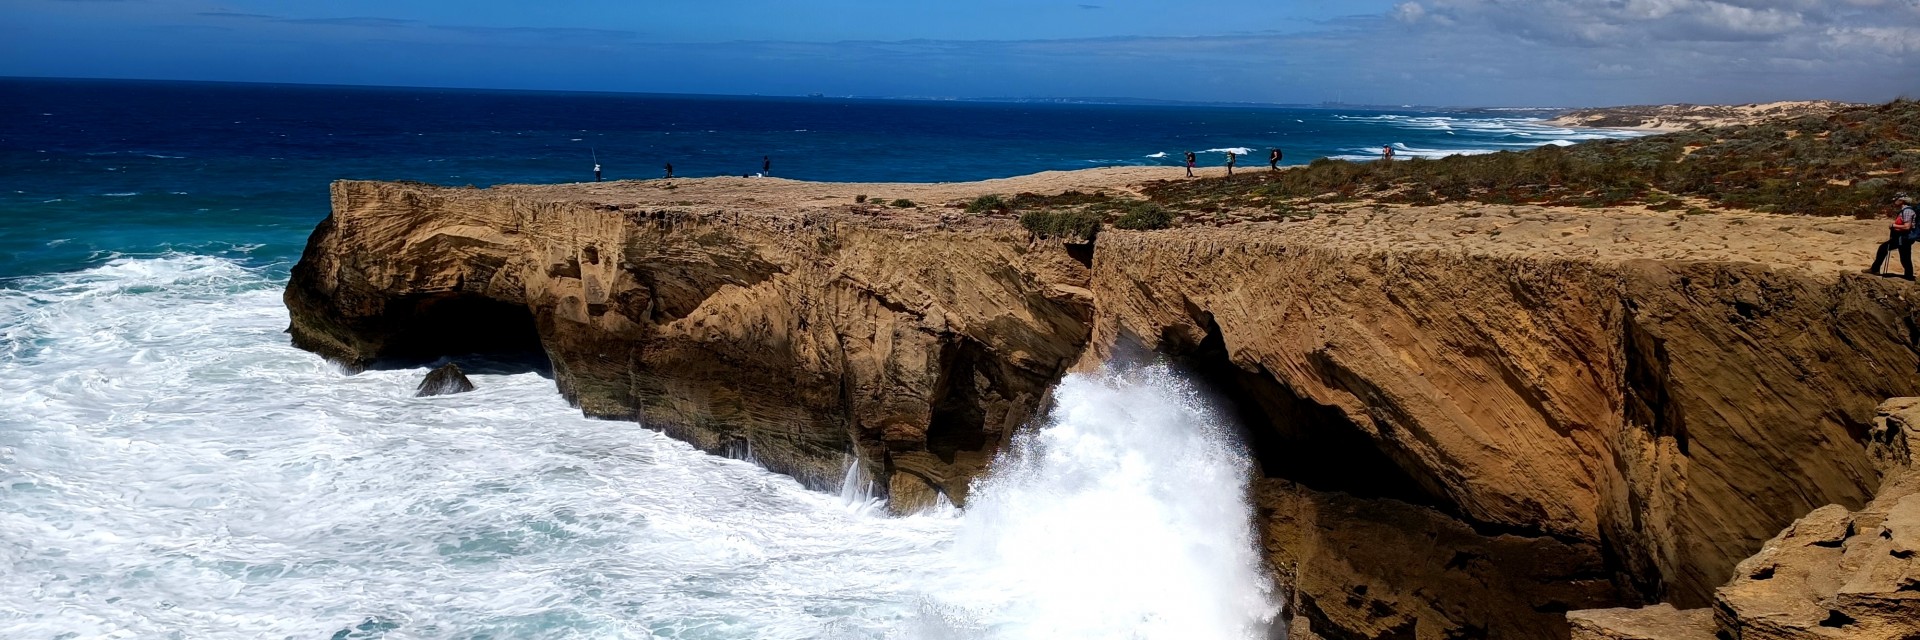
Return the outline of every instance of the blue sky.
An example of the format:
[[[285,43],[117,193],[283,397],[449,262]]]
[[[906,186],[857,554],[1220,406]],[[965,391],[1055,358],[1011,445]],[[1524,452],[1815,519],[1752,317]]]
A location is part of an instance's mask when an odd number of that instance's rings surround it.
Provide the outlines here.
[[[1877,101],[1920,93],[1920,0],[973,0],[738,0],[722,3],[695,0],[391,1],[273,2],[259,0],[0,0],[0,75],[103,77],[660,92],[989,97],[1124,97],[1221,101],[1557,106],[1667,102],[1735,102],[1813,98]]]

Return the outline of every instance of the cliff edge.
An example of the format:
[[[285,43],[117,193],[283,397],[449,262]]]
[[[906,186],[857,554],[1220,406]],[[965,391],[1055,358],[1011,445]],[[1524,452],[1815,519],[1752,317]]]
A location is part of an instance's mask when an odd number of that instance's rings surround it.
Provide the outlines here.
[[[958,503],[1004,441],[1038,411],[1058,376],[1120,359],[1171,358],[1211,389],[1244,429],[1261,475],[1253,480],[1267,557],[1289,590],[1295,638],[1566,637],[1565,611],[1663,602],[1704,607],[1740,562],[1791,521],[1829,503],[1859,510],[1886,476],[1866,451],[1879,401],[1920,393],[1920,289],[1853,272],[1882,229],[1874,222],[1729,213],[1707,215],[1519,206],[1333,206],[1310,217],[1056,238],[1022,229],[1014,212],[964,213],[958,204],[986,194],[1133,196],[1155,169],[1122,169],[946,185],[822,184],[770,179],[716,179],[462,189],[346,180],[333,185],[333,214],[316,229],[286,291],[294,344],[357,368],[472,353],[533,352],[546,357],[559,390],[590,415],[636,421],[718,453],[742,454],[818,488],[836,488],[851,462],[902,512],[945,496]]]

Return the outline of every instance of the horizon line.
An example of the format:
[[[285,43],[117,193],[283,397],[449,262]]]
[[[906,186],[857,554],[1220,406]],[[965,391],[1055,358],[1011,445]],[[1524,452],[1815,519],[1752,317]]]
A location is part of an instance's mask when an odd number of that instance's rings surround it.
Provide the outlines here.
[[[1246,101],[1214,101],[1118,96],[880,96],[809,94],[716,93],[687,93],[633,90],[595,89],[545,89],[440,85],[360,84],[328,82],[225,80],[100,76],[0,75],[0,80],[130,82],[309,87],[325,88],[444,90],[486,92],[577,94],[676,97],[758,98],[780,98],[920,102],[965,102],[998,103],[1051,102],[1070,104],[1121,106],[1158,106],[1227,107],[1281,109],[1347,108],[1387,111],[1400,110],[1461,111],[1495,109],[1521,111],[1564,111],[1583,109],[1657,105],[1559,106],[1391,104],[1371,104],[1325,101],[1318,103],[1289,103]]]

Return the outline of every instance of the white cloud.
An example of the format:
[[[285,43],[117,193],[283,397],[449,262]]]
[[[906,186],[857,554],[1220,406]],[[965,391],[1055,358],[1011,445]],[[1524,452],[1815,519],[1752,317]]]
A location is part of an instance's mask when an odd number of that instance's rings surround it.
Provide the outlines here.
[[[1423,6],[1416,2],[1404,2],[1395,6],[1392,12],[1392,16],[1397,20],[1404,23],[1414,23],[1418,22],[1426,16],[1426,12]]]

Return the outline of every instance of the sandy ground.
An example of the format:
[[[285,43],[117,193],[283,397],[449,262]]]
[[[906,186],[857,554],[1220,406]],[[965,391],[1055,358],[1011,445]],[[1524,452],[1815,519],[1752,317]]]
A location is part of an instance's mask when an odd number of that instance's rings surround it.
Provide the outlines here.
[[[1752,124],[1770,119],[1791,118],[1807,115],[1826,115],[1850,104],[1831,101],[1785,101],[1771,103],[1740,105],[1673,105],[1613,107],[1577,110],[1547,121],[1556,126],[1614,128],[1656,132],[1671,132],[1710,127]]]
[[[1270,233],[1277,237],[1368,252],[1390,250],[1447,250],[1482,255],[1552,257],[1609,262],[1648,259],[1750,262],[1820,272],[1861,271],[1886,233],[1886,222],[1723,211],[1710,213],[1656,212],[1637,207],[1595,209],[1469,204],[1422,207],[1357,203],[1318,205],[1311,216],[1282,221],[1250,222],[1230,217],[1194,226],[1225,228],[1235,233]],[[1176,167],[1124,167],[1041,173],[989,181],[954,183],[824,183],[771,178],[711,178],[541,185],[505,185],[481,191],[450,190],[478,195],[501,194],[536,200],[576,202],[624,208],[781,217],[825,214],[871,224],[936,229],[1017,225],[1015,215],[968,215],[959,206],[983,194],[1104,192],[1121,197],[1138,197],[1138,185],[1152,180],[1181,178],[1183,170]],[[900,209],[883,205],[901,197],[918,206]],[[1224,175],[1224,168],[1204,169],[1205,176]],[[855,196],[865,194],[871,202],[856,206]]]
[[[1056,194],[1068,191],[1138,194],[1132,186],[1152,180],[1183,177],[1182,167],[1111,167],[1071,171],[1051,171],[1009,178],[972,182],[930,183],[844,183],[799,181],[780,178],[747,178],[725,177],[682,179],[662,179],[550,185],[502,185],[491,190],[516,195],[569,200],[585,199],[651,205],[699,205],[780,207],[785,208],[853,204],[857,195],[866,195],[871,202],[890,203],[897,199],[908,199],[920,205],[936,207],[989,194],[1009,196],[1020,193]],[[1224,167],[1195,171],[1210,176],[1224,176]]]

